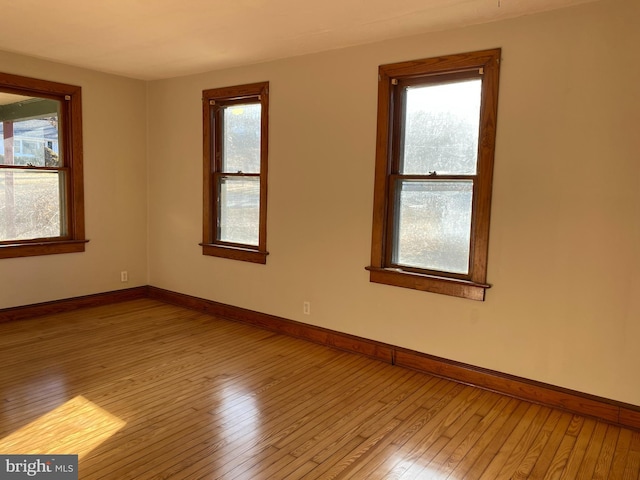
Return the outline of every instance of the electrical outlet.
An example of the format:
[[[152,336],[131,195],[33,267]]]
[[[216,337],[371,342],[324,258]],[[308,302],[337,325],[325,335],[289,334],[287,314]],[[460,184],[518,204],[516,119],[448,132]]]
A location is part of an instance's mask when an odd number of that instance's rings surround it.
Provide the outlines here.
[[[309,315],[311,314],[311,310],[310,303],[309,301],[304,301],[303,304],[303,312],[305,315]]]
[[[126,283],[124,282],[128,282],[128,272],[126,271],[121,271],[120,274],[121,282]]]

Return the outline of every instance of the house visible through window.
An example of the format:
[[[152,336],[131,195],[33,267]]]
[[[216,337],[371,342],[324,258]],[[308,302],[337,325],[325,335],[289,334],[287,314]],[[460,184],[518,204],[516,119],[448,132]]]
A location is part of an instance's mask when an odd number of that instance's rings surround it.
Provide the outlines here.
[[[76,252],[85,251],[82,171],[82,143],[80,87],[0,73],[0,258]]]
[[[207,90],[203,91],[204,139],[204,211],[203,254],[259,263],[266,263],[266,228],[268,117],[268,82]]]
[[[485,298],[486,276],[490,208],[496,121],[500,50],[483,51],[381,66],[379,72],[378,134],[371,266],[370,281],[481,300]]]

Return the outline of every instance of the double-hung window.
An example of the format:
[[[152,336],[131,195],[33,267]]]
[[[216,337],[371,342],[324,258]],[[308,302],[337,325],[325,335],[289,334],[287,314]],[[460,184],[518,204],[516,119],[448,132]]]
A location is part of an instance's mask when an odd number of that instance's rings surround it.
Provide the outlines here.
[[[85,251],[83,190],[81,88],[76,86],[0,73],[0,258],[20,257]]]
[[[265,264],[268,253],[266,247],[268,122],[268,81],[253,84],[205,90],[203,94],[204,156],[204,205],[203,254]]]
[[[500,50],[496,49],[381,66],[379,70],[378,125],[371,264],[368,268],[372,282],[394,285],[478,300],[483,300],[487,285],[486,275],[497,106]]]

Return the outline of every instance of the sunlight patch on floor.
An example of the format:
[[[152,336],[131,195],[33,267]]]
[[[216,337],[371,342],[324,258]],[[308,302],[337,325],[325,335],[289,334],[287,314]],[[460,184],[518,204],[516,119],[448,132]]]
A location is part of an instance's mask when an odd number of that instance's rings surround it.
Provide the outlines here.
[[[104,410],[82,396],[77,396],[29,424],[0,440],[0,451],[4,454],[77,454],[81,458],[110,437],[123,427],[126,422]]]

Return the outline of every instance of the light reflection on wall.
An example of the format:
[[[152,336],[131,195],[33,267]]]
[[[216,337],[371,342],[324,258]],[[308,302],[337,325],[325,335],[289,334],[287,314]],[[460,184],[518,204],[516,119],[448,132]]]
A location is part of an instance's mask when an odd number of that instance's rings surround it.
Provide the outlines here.
[[[114,434],[127,423],[81,396],[77,396],[29,424],[23,427],[0,440],[0,451],[4,454],[76,454],[81,458]]]

